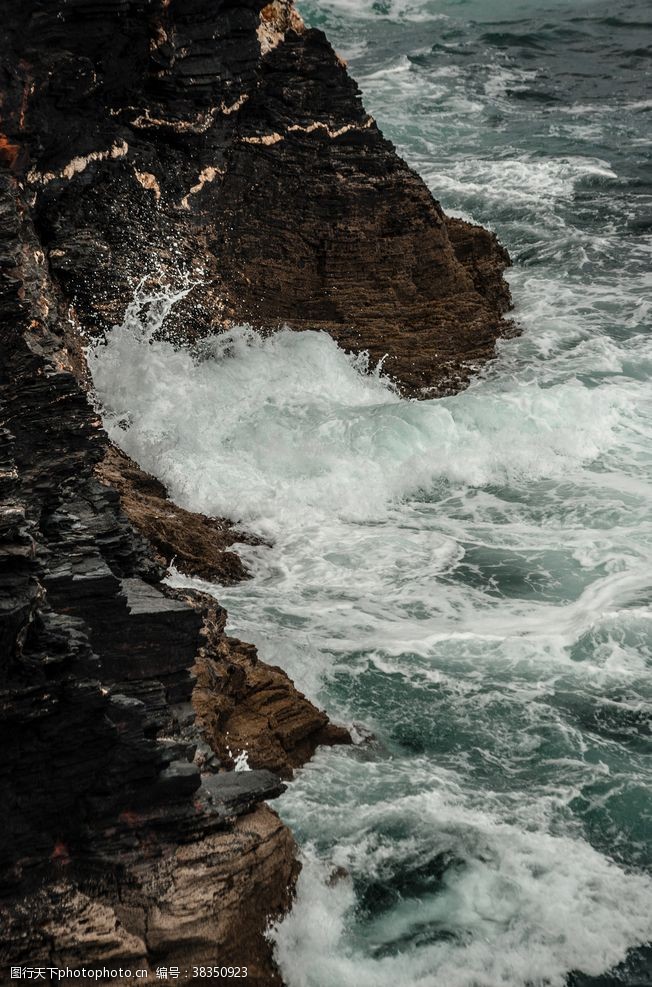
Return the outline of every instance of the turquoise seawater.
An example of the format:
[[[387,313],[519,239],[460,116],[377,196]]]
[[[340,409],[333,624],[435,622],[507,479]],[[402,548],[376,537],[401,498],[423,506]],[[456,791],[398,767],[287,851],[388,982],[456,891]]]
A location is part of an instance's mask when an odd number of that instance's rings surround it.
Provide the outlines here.
[[[295,909],[272,934],[287,987],[601,987],[652,984],[652,760],[650,753],[652,590],[652,338],[650,334],[652,195],[650,52],[652,14],[642,1],[311,0],[300,5],[307,22],[325,30],[361,87],[367,108],[448,211],[494,228],[514,258],[510,279],[522,335],[501,345],[498,358],[464,393],[441,401],[405,402],[381,378],[320,334],[282,332],[263,340],[243,328],[206,344],[201,360],[150,339],[152,326],[174,300],[168,295],[143,326],[138,303],[90,361],[108,429],[127,451],[164,481],[184,506],[235,518],[271,539],[272,548],[242,548],[255,574],[246,584],[212,590],[229,611],[231,632],[257,644],[263,659],[281,665],[335,719],[353,726],[355,746],[320,751],[276,805],[300,841],[304,863]]]

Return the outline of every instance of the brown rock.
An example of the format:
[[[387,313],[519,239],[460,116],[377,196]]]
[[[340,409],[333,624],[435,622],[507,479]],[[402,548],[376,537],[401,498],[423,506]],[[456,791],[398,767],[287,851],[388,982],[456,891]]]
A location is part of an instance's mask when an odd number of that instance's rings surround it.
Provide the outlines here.
[[[191,759],[200,737],[188,705],[194,684],[190,669],[205,642],[201,611],[167,592],[151,548],[121,511],[117,488],[98,482],[94,468],[106,455],[110,445],[62,346],[56,293],[32,247],[34,232],[16,180],[0,175],[0,226],[6,247],[0,294],[3,375],[0,384],[4,428],[0,429],[0,720],[0,915],[0,983],[8,979],[8,966],[125,966],[152,969],[156,966],[249,962],[255,985],[278,984],[265,931],[269,919],[288,907],[297,870],[292,835],[260,800],[278,795],[283,786],[267,772],[247,774],[247,792],[218,783],[229,774],[202,775]],[[137,471],[119,481],[126,499],[144,494],[140,517],[147,519],[151,496],[155,511],[166,509],[164,497]]]
[[[245,751],[250,768],[266,768],[286,778],[310,758],[318,746],[352,742],[347,729],[331,723],[326,714],[318,709],[298,690],[283,670],[260,661],[255,647],[224,635],[226,612],[203,596],[201,602],[205,616],[206,645],[202,648],[194,669],[197,679],[193,702],[202,731],[223,763],[232,764],[234,758]],[[193,595],[184,597],[192,603]]]
[[[111,445],[96,471],[102,482],[118,491],[122,508],[125,514],[154,547],[161,561],[166,567],[173,563],[180,572],[229,585],[247,577],[247,571],[238,555],[228,550],[236,541],[255,545],[257,538],[235,529],[230,522],[193,513],[179,507],[170,500],[162,483],[143,471],[121,451]]]
[[[310,758],[320,744],[351,743],[348,730],[335,725],[302,694],[283,670],[260,661],[255,647],[225,635],[226,612],[207,593],[172,591],[173,595],[201,611],[204,621],[204,643],[192,672],[198,677],[192,700],[201,729],[222,764],[232,767],[234,757],[246,750],[251,768],[265,768],[291,778],[294,769]],[[185,573],[220,582],[234,582],[247,575],[237,554],[224,550],[235,541],[253,541],[252,537],[236,531],[228,523],[181,509],[169,500],[162,484],[141,470],[123,453],[111,446],[96,470],[103,482],[118,490],[122,508],[135,526],[151,541],[167,565],[174,560],[176,566]]]
[[[270,921],[282,915],[288,908],[298,870],[296,848],[290,832],[268,806],[260,805],[252,812],[238,818],[229,832],[217,832],[178,846],[156,860],[142,856],[123,871],[119,898],[109,892],[81,888],[62,875],[49,894],[39,893],[19,905],[38,919],[28,942],[21,940],[18,914],[5,916],[3,948],[11,948],[12,964],[33,967],[132,969],[133,976],[101,980],[112,987],[131,987],[144,981],[135,977],[135,970],[146,970],[153,979],[157,966],[178,967],[191,975],[178,982],[191,985],[204,985],[209,979],[203,975],[192,976],[193,966],[247,966],[246,983],[259,987],[281,987],[281,980],[270,961],[270,949],[264,935]],[[66,978],[55,981],[64,985],[78,983],[78,979]],[[220,983],[238,983],[236,979],[221,978]]]

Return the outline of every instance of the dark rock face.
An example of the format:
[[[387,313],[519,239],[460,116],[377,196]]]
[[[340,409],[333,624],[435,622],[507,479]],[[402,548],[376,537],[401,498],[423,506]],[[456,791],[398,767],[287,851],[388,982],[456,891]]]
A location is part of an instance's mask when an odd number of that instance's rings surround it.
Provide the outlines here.
[[[156,961],[178,964],[248,963],[254,984],[277,983],[263,933],[269,918],[287,908],[297,871],[292,836],[263,802],[284,790],[278,776],[266,771],[218,774],[222,763],[200,736],[191,703],[196,678],[191,669],[200,654],[221,675],[223,632],[206,626],[212,620],[201,598],[173,593],[162,586],[157,554],[122,513],[119,491],[96,478],[96,468],[110,456],[109,442],[68,360],[60,335],[61,313],[54,283],[45,275],[15,178],[0,176],[0,225],[3,236],[0,276],[1,365],[0,510],[0,902],[3,932],[0,950],[0,983],[11,965],[78,967],[129,962],[144,970]],[[313,751],[327,718],[290,688],[285,700],[312,711],[306,755]],[[218,687],[213,688],[213,703],[222,702]]]
[[[509,305],[509,292],[501,274],[509,259],[491,233],[445,216],[421,180],[400,159],[361,104],[357,88],[321,31],[307,30],[289,0],[230,2],[223,0],[107,0],[99,6],[90,0],[8,0],[3,58],[5,68],[4,153],[29,202],[40,244],[76,324],[91,333],[119,320],[137,280],[146,275],[168,282],[193,271],[200,282],[173,314],[168,330],[188,339],[232,321],[328,330],[346,348],[369,351],[374,362],[389,353],[385,366],[411,394],[433,394],[459,388],[510,327],[501,317]]]
[[[288,907],[297,870],[291,834],[264,804],[318,745],[349,739],[295,689],[283,672],[260,663],[253,648],[224,636],[224,612],[199,595],[175,593],[162,586],[163,567],[174,558],[184,571],[227,581],[243,577],[242,565],[229,548],[236,536],[226,523],[193,515],[170,504],[161,485],[112,448],[86,395],[85,340],[121,319],[137,280],[169,285],[189,276],[197,283],[173,312],[164,330],[184,343],[240,320],[261,327],[324,328],[348,349],[368,351],[413,394],[436,394],[460,387],[509,326],[503,319],[510,295],[501,274],[509,259],[491,233],[448,218],[365,112],[354,83],[321,32],[308,30],[287,0],[5,0],[0,35],[0,737],[0,908],[3,924],[0,970],[11,964],[77,966],[127,960],[134,966],[247,963],[252,984],[278,984],[263,931],[269,918]],[[246,747],[253,772],[220,773]]]

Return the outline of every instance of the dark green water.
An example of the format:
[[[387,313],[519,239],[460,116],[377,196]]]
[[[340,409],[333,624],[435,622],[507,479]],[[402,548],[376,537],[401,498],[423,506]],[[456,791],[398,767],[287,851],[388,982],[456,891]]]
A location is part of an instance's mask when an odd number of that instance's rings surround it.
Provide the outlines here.
[[[199,363],[165,345],[122,333],[101,350],[94,377],[110,424],[132,414],[132,428],[112,430],[131,455],[161,477],[184,505],[237,518],[275,540],[273,549],[246,549],[255,579],[215,594],[228,607],[233,632],[258,644],[263,658],[281,665],[337,719],[355,725],[356,747],[320,752],[277,805],[301,841],[305,861],[296,908],[275,933],[278,959],[289,987],[600,987],[652,984],[651,778],[650,750],[652,550],[652,339],[650,334],[652,195],[650,62],[651,12],[642,2],[481,2],[477,0],[315,0],[301,4],[309,23],[325,28],[363,90],[367,107],[448,210],[495,228],[515,261],[510,277],[523,336],[502,345],[499,359],[463,395],[437,402],[405,402],[321,336],[281,333],[265,341],[239,330]],[[347,876],[328,881],[335,867]]]
[[[354,893],[346,908],[306,879],[307,918],[300,912],[279,937],[290,984],[386,983],[459,985],[563,983],[570,969],[606,973],[597,983],[652,983],[649,953],[631,954],[629,967],[607,973],[616,958],[606,947],[621,919],[632,922],[632,942],[649,922],[649,891],[636,901],[603,864],[616,860],[627,873],[650,865],[650,512],[649,411],[652,190],[650,59],[652,12],[645,3],[355,2],[303,4],[310,24],[324,27],[361,85],[368,108],[447,209],[495,228],[516,262],[511,284],[527,337],[504,348],[502,363],[476,391],[476,401],[495,389],[520,423],[503,422],[494,441],[528,443],[533,459],[560,419],[576,425],[584,470],[535,466],[536,479],[520,468],[517,482],[482,482],[472,490],[444,484],[432,498],[447,519],[439,527],[464,547],[464,557],[441,578],[455,614],[441,620],[443,640],[429,641],[419,654],[386,651],[355,654],[356,675],[337,673],[326,695],[379,732],[389,764],[350,771],[346,754],[323,759],[340,762],[325,781],[317,764],[287,799],[286,815],[316,855],[351,869]],[[574,398],[593,399],[594,422],[620,397],[633,402],[610,436],[604,419],[589,438],[581,410],[558,406],[574,390]],[[311,970],[311,939],[322,936],[323,909],[340,923],[335,939],[327,939],[325,971]],[[546,411],[522,403],[532,381],[552,395]],[[430,623],[439,588],[430,584],[415,618]],[[544,833],[559,841],[551,856],[529,842]],[[601,861],[584,856],[588,846],[600,853]]]

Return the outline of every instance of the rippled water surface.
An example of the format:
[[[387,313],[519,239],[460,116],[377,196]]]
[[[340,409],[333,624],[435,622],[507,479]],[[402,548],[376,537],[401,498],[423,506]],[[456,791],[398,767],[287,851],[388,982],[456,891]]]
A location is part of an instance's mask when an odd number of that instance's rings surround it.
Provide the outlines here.
[[[137,303],[91,361],[108,428],[126,450],[165,482],[184,506],[233,517],[274,540],[273,548],[243,548],[255,578],[237,587],[214,590],[229,611],[231,631],[257,644],[264,659],[279,664],[336,719],[354,726],[355,747],[320,751],[276,805],[303,845],[304,863],[295,910],[275,932],[278,959],[288,987],[548,987],[652,984],[652,939],[650,698],[652,565],[652,340],[649,333],[652,184],[649,8],[641,2],[460,0],[312,0],[301,7],[310,24],[325,28],[359,82],[368,108],[448,210],[494,228],[515,260],[510,276],[522,337],[502,344],[499,358],[463,395],[435,402],[407,402],[323,335],[282,332],[264,341],[243,329],[207,343],[200,360],[151,339]],[[169,297],[149,311],[153,325],[164,313]]]

